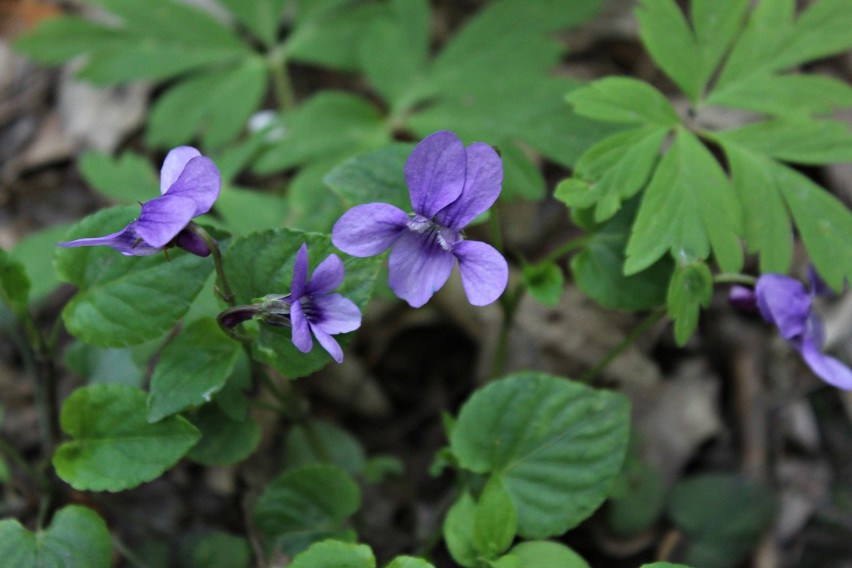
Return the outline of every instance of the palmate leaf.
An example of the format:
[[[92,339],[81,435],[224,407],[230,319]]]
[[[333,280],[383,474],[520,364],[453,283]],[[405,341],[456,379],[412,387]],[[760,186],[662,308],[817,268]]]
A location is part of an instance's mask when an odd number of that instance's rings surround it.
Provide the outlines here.
[[[700,309],[708,307],[712,298],[713,282],[712,275],[707,265],[699,259],[683,259],[675,271],[670,282],[667,297],[667,305],[669,316],[675,323],[674,331],[677,344],[683,346],[693,334],[698,324]]]
[[[160,196],[158,174],[151,166],[148,160],[138,154],[128,151],[114,157],[102,152],[88,151],[82,154],[78,163],[80,171],[88,184],[99,193],[110,200],[121,203],[136,203]]]
[[[119,347],[137,344],[156,337],[170,329],[187,311],[213,269],[211,259],[198,257],[179,250],[171,250],[168,259],[164,253],[146,257],[126,257],[107,247],[57,248],[55,254],[56,271],[60,278],[77,286],[79,291],[63,310],[62,317],[69,332],[84,341],[102,347]],[[66,233],[64,240],[104,235],[120,230],[138,214],[138,205],[106,209],[84,218]]]
[[[111,540],[109,531],[104,521],[91,509],[78,505],[68,505],[57,512],[48,528],[34,533],[26,529],[17,520],[7,519],[0,521],[0,557],[7,566],[49,568],[106,568],[112,565]]]
[[[567,96],[567,100],[571,103],[578,114],[606,122],[673,127],[679,124],[680,120],[675,110],[662,93],[648,83],[628,77],[609,77],[595,81],[588,86],[575,90]]]
[[[241,59],[234,65],[208,70],[192,75],[163,94],[153,106],[146,136],[149,145],[166,148],[188,142],[197,134],[201,135],[202,144],[209,148],[215,148],[231,140],[241,132],[251,115],[259,105],[266,91],[267,77],[266,64],[262,58],[254,56]]]
[[[283,117],[284,135],[264,152],[253,165],[257,173],[269,173],[292,168],[314,161],[335,158],[342,159],[364,151],[380,147],[390,141],[390,135],[377,108],[362,97],[339,91],[324,91],[314,96]]]
[[[316,233],[308,233],[287,229],[278,229],[270,231],[256,232],[244,238],[236,239],[225,254],[225,270],[239,304],[251,304],[255,299],[270,294],[286,295],[290,292],[294,259],[297,251],[303,243],[307,244],[309,255],[309,268],[311,272],[330,254],[337,254],[344,261],[345,275],[343,283],[337,292],[350,299],[362,310],[371,296],[381,258],[356,258],[340,253],[331,243],[330,236]],[[301,377],[316,371],[331,361],[331,357],[315,341],[312,351],[306,354],[299,351],[292,343],[290,328],[260,324],[260,332],[253,345],[255,356],[276,368],[287,377],[294,378]],[[344,347],[352,334],[334,336]]]
[[[738,238],[741,233],[742,219],[739,202],[724,172],[713,156],[694,135],[679,128],[674,141],[660,162],[645,192],[626,251],[625,274],[630,275],[648,267],[669,250],[677,258],[685,255],[691,258],[707,258],[712,251],[717,262],[723,271],[736,271],[742,266],[743,254]]]
[[[777,118],[750,124],[734,129],[715,134],[715,137],[734,143],[756,153],[764,154],[779,160],[802,164],[818,165],[836,162],[852,162],[852,129],[844,122],[828,120],[817,120],[801,116],[792,116],[785,118]]]
[[[808,251],[810,258],[820,275],[833,289],[840,290],[845,280],[852,279],[852,251],[849,246],[849,236],[852,232],[852,213],[839,201],[804,175],[740,144],[723,134],[717,136],[731,165],[733,180],[744,208],[745,234],[750,250],[760,253],[760,265],[763,272],[786,272],[789,268],[792,256],[792,237],[791,216]]]
[[[540,373],[515,373],[476,392],[463,407],[450,437],[451,448],[461,468],[480,474],[499,476],[517,511],[518,535],[529,538],[559,535],[588,517],[604,500],[620,468],[627,446],[629,419],[629,404],[625,398],[615,393],[594,390],[562,378]]]
[[[111,25],[92,23],[76,17],[66,17],[50,20],[16,42],[16,47],[42,63],[56,63],[67,60],[77,55],[86,54],[88,58],[78,72],[79,76],[99,84],[114,84],[140,79],[165,79],[192,69],[251,55],[251,49],[228,28],[200,9],[170,0],[152,0],[143,4],[132,0],[95,0],[105,9],[119,18],[120,23]]]
[[[281,23],[286,0],[217,0],[219,4],[227,8],[236,19],[247,28],[268,47],[272,47],[276,40],[278,28]]]
[[[846,83],[830,77],[798,74],[782,75],[760,74],[732,84],[726,88],[714,90],[707,99],[708,104],[739,108],[781,117],[799,114],[810,115],[820,113],[824,114],[840,108],[852,107],[852,87]]]

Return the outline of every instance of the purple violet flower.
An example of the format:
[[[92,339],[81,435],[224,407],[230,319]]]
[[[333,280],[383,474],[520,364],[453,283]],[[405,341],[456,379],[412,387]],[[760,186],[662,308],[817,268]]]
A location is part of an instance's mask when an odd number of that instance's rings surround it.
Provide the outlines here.
[[[809,293],[803,284],[797,280],[780,274],[766,274],[758,278],[753,295],[758,309],[764,319],[778,327],[782,337],[795,349],[799,352],[804,360],[814,373],[826,382],[841,389],[852,390],[852,370],[840,361],[821,352],[824,339],[823,325],[819,316],[813,310],[813,298],[816,288]],[[744,292],[738,287],[737,295],[742,301]]]
[[[393,205],[382,203],[371,203],[355,206],[344,214],[333,227],[332,240],[336,247],[353,256],[362,257],[377,255],[390,248],[389,269],[389,288],[413,307],[421,307],[444,285],[457,261],[466,294],[472,305],[482,306],[494,302],[506,288],[508,276],[508,264],[498,251],[484,242],[465,240],[461,233],[463,228],[495,202],[500,193],[503,174],[501,158],[488,144],[478,142],[466,147],[453,132],[439,131],[425,138],[414,148],[406,164],[405,173],[414,214],[410,215]]]
[[[338,255],[332,254],[317,266],[312,276],[308,279],[308,254],[307,247],[304,243],[298,251],[295,260],[290,294],[283,296],[270,295],[264,298],[261,313],[264,320],[273,325],[286,325],[288,319],[292,329],[292,340],[297,349],[304,353],[310,352],[313,346],[312,334],[337,363],[341,363],[343,358],[342,349],[332,335],[354,331],[361,326],[361,313],[357,306],[350,300],[337,293],[331,292],[342,284],[344,276],[344,266]]]
[[[184,146],[175,148],[168,153],[162,165],[160,183],[161,196],[143,203],[140,216],[122,230],[102,237],[84,238],[57,244],[64,247],[108,246],[127,256],[146,256],[154,254],[166,247],[173,244],[199,256],[208,256],[210,251],[200,236],[187,228],[192,219],[209,212],[219,195],[221,183],[220,173],[211,160],[201,155],[197,149]]]

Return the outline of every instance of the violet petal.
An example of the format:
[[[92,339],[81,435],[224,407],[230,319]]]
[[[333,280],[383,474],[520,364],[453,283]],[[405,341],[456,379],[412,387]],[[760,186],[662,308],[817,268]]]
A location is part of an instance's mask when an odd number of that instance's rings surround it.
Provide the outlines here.
[[[426,303],[436,291],[442,287],[449,277],[455,262],[453,254],[437,245],[427,234],[404,231],[392,248],[389,260],[389,285],[396,295],[405,300],[413,307],[420,307]]]
[[[108,246],[126,256],[148,256],[159,252],[160,248],[151,246],[142,240],[136,231],[136,221],[133,221],[123,229],[114,233],[100,237],[76,239],[72,241],[57,243],[57,246],[71,248],[89,246]]]
[[[168,194],[149,201],[143,204],[141,213],[136,222],[136,233],[149,245],[155,247],[164,247],[182,231],[193,218],[196,204],[188,197],[174,196]]]
[[[807,335],[802,342],[800,350],[802,357],[814,373],[824,381],[838,388],[848,390],[852,390],[852,370],[840,361],[821,352],[819,344],[814,341],[814,338]]]
[[[406,163],[405,173],[414,212],[430,219],[439,211],[454,201],[461,195],[465,181],[466,155],[464,145],[456,135],[448,131],[441,131],[432,134],[424,139],[415,147]]]
[[[292,341],[296,348],[303,353],[307,353],[311,351],[313,344],[309,323],[299,302],[294,302],[290,308],[290,317],[292,328]]]
[[[462,283],[469,301],[472,305],[483,306],[491,303],[498,299],[507,286],[508,276],[508,265],[503,256],[493,247],[483,242],[475,241],[459,241],[453,248],[453,253],[458,260]]]
[[[165,194],[178,178],[184,169],[186,165],[191,159],[201,155],[197,149],[187,146],[181,146],[173,149],[167,154],[162,165],[160,175],[160,188],[161,194]]]
[[[351,255],[359,257],[369,257],[385,251],[392,245],[405,228],[408,216],[404,211],[392,205],[381,203],[371,203],[356,206],[348,210],[335,224],[332,230],[332,242],[339,249]]]
[[[307,286],[308,274],[308,253],[306,244],[303,243],[297,252],[294,263],[293,270],[293,274],[291,286],[291,299],[294,304],[297,304],[299,299],[305,294],[305,290]]]
[[[337,363],[342,363],[343,357],[343,352],[338,342],[330,335],[315,326],[311,326],[316,338],[320,344],[331,356]]]
[[[318,328],[329,334],[335,334],[351,332],[359,328],[361,323],[361,312],[353,302],[339,294],[328,294],[328,295],[313,297],[312,300],[315,308],[319,313],[312,318],[312,329]]]
[[[729,291],[728,300],[731,305],[737,309],[746,312],[755,312],[758,310],[757,305],[757,297],[753,289],[740,285],[732,285]]]
[[[795,279],[779,274],[765,274],[758,279],[755,288],[758,307],[765,320],[776,325],[784,338],[788,340],[802,334],[805,330],[807,319],[811,309],[812,299],[801,282]]]
[[[441,224],[457,231],[469,224],[474,218],[489,209],[497,199],[500,193],[503,176],[503,170],[501,158],[491,146],[481,142],[477,142],[466,148],[467,163],[464,188],[458,199],[443,208],[436,216],[437,221]]]
[[[178,196],[191,199],[195,203],[194,217],[207,213],[212,207],[219,195],[221,186],[221,177],[218,169],[210,159],[203,156],[197,156],[188,161],[179,176],[167,190],[167,196]]]
[[[336,254],[331,254],[317,266],[310,278],[305,291],[306,294],[315,295],[327,294],[340,286],[344,277],[344,264]]]

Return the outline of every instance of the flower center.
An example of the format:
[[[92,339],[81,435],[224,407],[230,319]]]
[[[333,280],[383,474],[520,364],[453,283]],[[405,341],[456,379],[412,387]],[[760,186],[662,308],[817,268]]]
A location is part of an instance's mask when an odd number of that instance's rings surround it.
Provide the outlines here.
[[[459,233],[454,231],[420,215],[415,215],[405,223],[407,228],[413,232],[424,235],[428,243],[433,244],[446,251],[450,251],[453,245],[461,239]]]

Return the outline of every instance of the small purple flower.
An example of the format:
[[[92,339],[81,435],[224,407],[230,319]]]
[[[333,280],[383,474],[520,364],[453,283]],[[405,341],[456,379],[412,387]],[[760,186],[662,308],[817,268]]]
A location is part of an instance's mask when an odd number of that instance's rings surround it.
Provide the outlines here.
[[[833,386],[848,390],[852,389],[852,370],[838,360],[821,352],[824,339],[822,319],[812,310],[814,290],[809,293],[803,284],[797,280],[780,274],[766,274],[758,278],[753,295],[758,309],[764,319],[777,326],[783,338],[802,355],[804,360],[816,375]],[[742,298],[742,290],[738,290],[737,295]]]
[[[355,303],[337,293],[331,292],[342,284],[344,276],[344,266],[338,255],[332,254],[317,266],[312,276],[308,279],[308,254],[307,247],[304,243],[297,253],[295,260],[290,294],[282,297],[267,296],[263,304],[264,319],[269,323],[274,323],[270,318],[279,320],[277,325],[283,325],[289,307],[289,321],[292,328],[292,340],[297,349],[304,353],[310,352],[313,346],[312,334],[337,363],[341,363],[343,358],[342,349],[332,335],[354,331],[361,326],[361,314]]]
[[[220,173],[211,160],[201,155],[197,149],[185,146],[172,149],[165,158],[161,171],[160,186],[161,196],[143,203],[140,216],[118,232],[101,237],[79,239],[57,244],[64,247],[96,246],[101,245],[108,246],[127,256],[146,256],[154,254],[166,247],[173,244],[199,256],[210,255],[210,250],[199,236],[187,228],[192,219],[208,212],[218,197],[221,184]]]
[[[338,248],[354,256],[363,257],[379,254],[390,247],[389,284],[394,293],[414,307],[422,306],[444,285],[457,261],[466,294],[471,304],[479,306],[493,303],[506,289],[508,274],[507,262],[497,250],[483,242],[465,240],[460,231],[476,217],[484,212],[495,202],[500,193],[503,174],[501,158],[488,144],[478,142],[466,147],[453,132],[441,131],[428,136],[415,147],[406,164],[405,173],[414,214],[410,215],[393,205],[382,203],[370,203],[356,206],[345,213],[333,227],[332,240]]]

